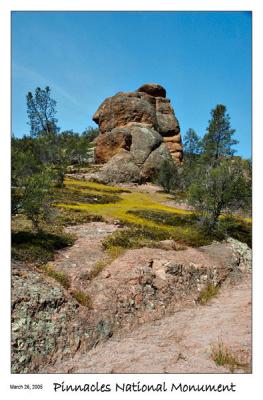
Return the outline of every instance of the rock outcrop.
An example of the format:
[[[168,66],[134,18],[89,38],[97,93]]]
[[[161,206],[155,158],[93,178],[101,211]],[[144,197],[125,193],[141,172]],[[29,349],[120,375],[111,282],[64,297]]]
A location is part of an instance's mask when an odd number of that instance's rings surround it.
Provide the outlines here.
[[[94,115],[93,120],[99,125],[100,133],[96,143],[95,157],[98,164],[104,164],[100,171],[96,174],[95,178],[105,182],[139,182],[146,181],[157,172],[164,160],[173,160],[178,163],[182,162],[183,152],[182,143],[180,133],[180,128],[169,99],[166,98],[166,91],[161,85],[155,84],[145,84],[136,91],[126,93],[120,92],[115,95],[104,100]]]

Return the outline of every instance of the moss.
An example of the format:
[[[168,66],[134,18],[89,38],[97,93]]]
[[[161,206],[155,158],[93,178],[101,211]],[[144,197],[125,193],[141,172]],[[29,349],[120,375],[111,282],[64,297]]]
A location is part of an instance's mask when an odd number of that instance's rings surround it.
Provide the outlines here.
[[[158,193],[151,194],[134,192],[136,193],[124,193],[120,195],[121,199],[118,203],[98,204],[89,204],[85,203],[71,204],[72,205],[60,203],[56,206],[89,212],[93,214],[100,215],[102,218],[118,220],[126,224],[133,224],[151,227],[157,227],[158,223],[150,220],[131,212],[131,211],[144,210],[149,211],[154,210],[159,211],[170,212],[175,214],[186,215],[191,214],[189,211],[181,210],[171,207],[166,206],[161,203],[167,200],[167,195]]]

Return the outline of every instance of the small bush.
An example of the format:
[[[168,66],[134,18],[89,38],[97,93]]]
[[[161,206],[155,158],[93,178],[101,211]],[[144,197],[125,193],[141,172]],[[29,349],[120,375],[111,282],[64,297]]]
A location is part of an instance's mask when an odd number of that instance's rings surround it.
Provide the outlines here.
[[[92,309],[92,301],[89,295],[81,291],[74,291],[72,294],[72,295],[78,302],[80,304],[90,309]]]
[[[68,275],[61,271],[56,271],[51,264],[48,264],[44,266],[43,265],[42,270],[47,273],[47,275],[53,278],[61,284],[64,288],[69,289],[70,285],[70,280],[68,276]]]
[[[235,239],[245,243],[251,248],[252,248],[252,231],[251,222],[246,222],[244,219],[236,217],[231,216],[227,216],[227,217],[222,218],[221,223],[222,228],[226,233],[229,236]]]
[[[237,369],[241,368],[245,370],[249,370],[249,365],[247,362],[243,362],[235,355],[231,349],[226,346],[223,342],[220,342],[216,345],[212,346],[212,347],[211,357],[215,363],[219,366],[223,366],[227,367],[230,371],[232,373]]]
[[[209,283],[206,287],[202,289],[200,293],[197,302],[198,300],[198,303],[203,305],[205,304],[218,294],[219,288],[218,286],[215,286],[211,283]]]
[[[160,170],[155,179],[154,182],[155,183],[161,186],[162,186],[165,191],[165,192],[169,193],[179,186],[180,177],[179,176],[178,169],[174,162],[172,161],[164,160],[160,167]]]

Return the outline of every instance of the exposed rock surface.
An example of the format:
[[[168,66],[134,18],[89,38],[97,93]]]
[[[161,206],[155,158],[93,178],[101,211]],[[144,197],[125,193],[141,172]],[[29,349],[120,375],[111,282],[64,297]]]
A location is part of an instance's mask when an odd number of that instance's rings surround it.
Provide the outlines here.
[[[25,267],[17,268],[14,265],[12,273],[12,331],[11,335],[12,353],[12,373],[21,373],[37,372],[41,366],[51,364],[58,360],[62,361],[66,358],[71,357],[81,348],[84,350],[91,347],[98,338],[93,337],[95,331],[90,329],[87,319],[88,310],[84,307],[80,306],[72,297],[68,295],[58,283],[52,279],[43,276],[40,272],[30,270]]]
[[[159,320],[147,323],[118,337],[113,336],[109,341],[100,344],[85,354],[78,353],[73,359],[58,364],[42,372],[79,373],[200,373],[230,373],[228,365],[216,365],[211,356],[211,348],[221,342],[230,350],[232,355],[241,363],[233,372],[240,373],[251,373],[251,278],[246,276],[240,283],[233,287],[224,288],[217,297],[213,299],[206,306],[192,306]]]
[[[91,273],[97,262],[105,256],[101,242],[104,238],[120,227],[102,222],[95,222],[66,228],[79,237],[73,247],[59,251],[52,264],[56,271],[65,272],[70,278],[70,288],[67,292],[53,279],[29,267],[13,264],[12,293],[12,369],[13,373],[30,372],[108,372],[96,357],[94,363],[90,359],[93,353],[92,348],[120,332],[124,335],[131,334],[140,326],[159,319],[164,331],[168,320],[167,316],[174,314],[175,318],[169,326],[184,327],[184,319],[176,319],[177,311],[184,312],[185,307],[191,307],[197,325],[204,312],[195,304],[201,290],[210,282],[214,285],[237,284],[250,275],[251,261],[251,250],[244,244],[232,239],[221,243],[215,243],[198,249],[188,248],[182,249],[176,242],[170,241],[162,242],[163,248],[145,248],[129,250],[104,268],[102,272],[93,278]],[[231,336],[233,314],[237,320],[243,306],[232,311],[232,299],[229,305],[225,302],[211,314],[207,306],[208,316],[194,329],[193,344],[197,337],[203,337],[207,327],[215,326],[203,346],[196,344],[196,350],[200,356],[191,358],[191,350],[176,348],[176,354],[182,351],[192,362],[173,365],[169,358],[162,359],[162,351],[158,351],[159,342],[166,346],[169,338],[156,331],[156,348],[153,342],[148,358],[136,363],[129,370],[129,362],[124,363],[125,349],[118,348],[117,352],[123,352],[123,362],[121,370],[116,367],[115,360],[109,362],[108,366],[119,372],[162,372],[163,368],[158,363],[152,371],[150,361],[154,353],[168,372],[216,372],[211,362],[199,368],[199,363],[208,345],[218,339],[218,328],[223,322]],[[91,297],[92,309],[79,305],[72,296],[72,291],[80,291]],[[151,341],[152,334],[150,325],[145,325],[144,332],[147,343]],[[135,339],[134,351],[139,352],[143,344]],[[192,317],[186,310],[187,323],[190,330],[192,326]],[[250,337],[248,332],[245,348],[250,346]],[[85,357],[78,365],[78,357]],[[244,317],[244,323],[249,324],[249,319]],[[244,338],[243,332],[240,336],[240,344]],[[223,315],[229,311],[229,319]],[[103,360],[103,349],[99,356]],[[217,324],[218,315],[221,322]]]
[[[126,182],[128,181],[140,183],[147,180],[155,174],[159,169],[163,160],[170,160],[172,159],[178,163],[182,162],[183,150],[180,132],[180,128],[169,99],[166,98],[166,91],[161,85],[155,84],[145,84],[136,91],[126,93],[120,92],[115,95],[104,100],[94,115],[93,120],[99,125],[100,133],[97,141],[95,154],[97,163],[105,164],[104,167],[93,177],[104,182]]]

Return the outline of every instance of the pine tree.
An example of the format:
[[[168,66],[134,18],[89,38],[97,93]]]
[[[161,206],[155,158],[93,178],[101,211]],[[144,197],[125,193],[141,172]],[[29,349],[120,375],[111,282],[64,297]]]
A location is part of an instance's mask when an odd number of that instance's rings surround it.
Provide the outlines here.
[[[189,128],[185,134],[184,137],[183,141],[184,147],[184,156],[187,160],[192,161],[197,157],[195,156],[201,154],[202,145],[200,137],[197,134],[193,129]]]
[[[51,91],[48,86],[44,89],[37,87],[35,91],[35,95],[31,94],[33,93],[29,91],[26,97],[27,101],[27,111],[29,119],[29,123],[31,130],[31,136],[37,136],[41,135],[44,136],[49,136],[59,131],[56,125],[57,121],[55,117],[56,111],[56,101],[51,98]]]
[[[218,104],[211,112],[211,119],[208,126],[207,131],[203,139],[203,149],[204,157],[208,162],[215,163],[217,162],[217,160],[225,156],[233,156],[236,151],[231,147],[238,143],[238,141],[233,139],[232,137],[236,130],[231,129],[230,121],[230,117],[227,113],[227,109],[224,105]]]

